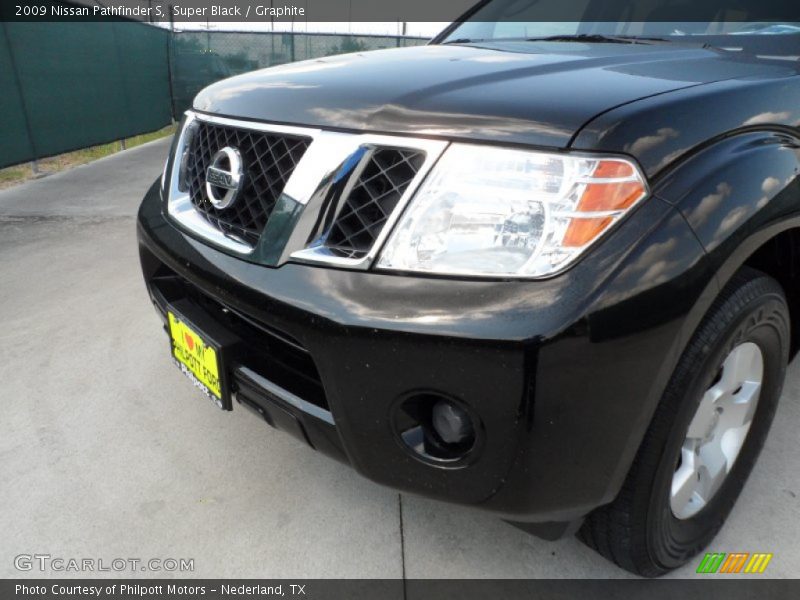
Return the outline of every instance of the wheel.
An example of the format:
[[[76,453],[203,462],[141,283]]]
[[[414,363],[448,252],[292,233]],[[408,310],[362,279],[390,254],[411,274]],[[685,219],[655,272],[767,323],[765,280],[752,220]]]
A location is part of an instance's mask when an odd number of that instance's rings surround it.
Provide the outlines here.
[[[754,269],[744,268],[726,286],[692,337],[669,382],[623,486],[615,501],[591,513],[578,534],[585,543],[623,568],[640,576],[655,577],[681,566],[704,549],[722,527],[754,465],[768,433],[784,381],[789,352],[790,336],[789,312],[783,290],[775,280]]]

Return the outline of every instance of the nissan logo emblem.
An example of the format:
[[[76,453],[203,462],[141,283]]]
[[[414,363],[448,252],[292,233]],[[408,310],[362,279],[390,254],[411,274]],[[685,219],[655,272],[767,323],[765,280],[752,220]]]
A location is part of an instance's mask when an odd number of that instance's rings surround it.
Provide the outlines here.
[[[237,149],[230,147],[225,147],[215,154],[206,172],[206,193],[213,207],[221,210],[229,207],[235,202],[243,184],[244,176],[243,164],[241,155]]]

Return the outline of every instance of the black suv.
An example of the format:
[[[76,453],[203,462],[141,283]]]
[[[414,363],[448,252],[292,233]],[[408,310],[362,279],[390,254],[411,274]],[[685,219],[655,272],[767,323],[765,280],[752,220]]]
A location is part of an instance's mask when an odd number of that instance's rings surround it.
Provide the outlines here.
[[[800,23],[774,20],[770,0],[759,0],[738,22],[629,19],[630,11],[673,3],[587,0],[593,19],[543,24],[533,11],[529,22],[504,20],[520,0],[484,2],[427,46],[369,52],[291,64],[228,79],[202,90],[183,120],[163,175],[145,197],[138,218],[141,261],[150,296],[165,322],[175,363],[224,411],[237,404],[376,482],[418,494],[484,509],[547,539],[576,531],[589,545],[627,570],[650,577],[687,562],[711,540],[726,519],[764,444],[798,336],[800,294]]]

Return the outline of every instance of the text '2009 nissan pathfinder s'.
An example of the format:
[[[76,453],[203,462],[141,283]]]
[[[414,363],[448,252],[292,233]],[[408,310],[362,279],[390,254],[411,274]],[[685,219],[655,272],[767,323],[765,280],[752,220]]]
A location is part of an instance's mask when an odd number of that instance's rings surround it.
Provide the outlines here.
[[[152,186],[140,209],[138,225],[142,266],[150,296],[164,321],[176,365],[224,411],[237,404],[374,481],[408,492],[481,508],[545,538],[573,532],[626,570],[653,577],[682,565],[708,544],[726,519],[766,439],[798,335],[800,296],[800,22],[776,20],[773,0],[737,2],[737,21],[711,10],[705,21],[656,18],[671,1],[584,2],[591,20],[541,23],[534,2],[498,0],[483,3],[427,46],[361,53],[286,65],[227,79],[202,90],[183,119],[161,181]],[[503,18],[521,4],[528,5],[528,22]],[[656,17],[637,21],[626,17],[646,4]]]

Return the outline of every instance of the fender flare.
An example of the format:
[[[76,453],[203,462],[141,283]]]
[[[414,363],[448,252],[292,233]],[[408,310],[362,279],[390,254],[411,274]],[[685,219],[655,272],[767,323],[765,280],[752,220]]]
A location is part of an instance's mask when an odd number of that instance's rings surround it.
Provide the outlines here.
[[[790,135],[784,131],[763,130],[742,132],[719,139],[672,168],[660,178],[653,190],[654,195],[671,204],[680,212],[706,252],[706,266],[709,275],[707,288],[687,316],[684,335],[686,343],[725,285],[756,251],[780,233],[800,226],[800,136]]]

